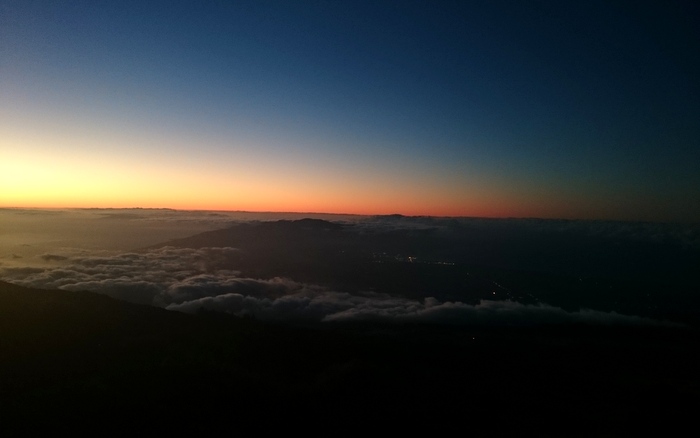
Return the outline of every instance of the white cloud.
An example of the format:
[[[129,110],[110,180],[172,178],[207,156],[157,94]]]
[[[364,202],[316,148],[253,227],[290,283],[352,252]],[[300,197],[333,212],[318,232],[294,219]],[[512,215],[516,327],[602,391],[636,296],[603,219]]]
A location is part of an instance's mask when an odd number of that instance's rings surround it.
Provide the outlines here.
[[[54,253],[50,265],[42,267],[12,267],[0,268],[0,273],[6,281],[37,288],[92,291],[135,303],[148,304],[184,312],[193,312],[204,309],[239,315],[253,315],[261,320],[318,322],[367,321],[431,322],[435,323],[519,326],[541,324],[577,323],[598,324],[659,324],[651,319],[592,310],[572,312],[544,304],[528,305],[512,301],[483,301],[475,305],[458,302],[441,302],[431,297],[422,301],[367,292],[353,294],[328,290],[320,286],[302,283],[285,278],[259,279],[240,277],[238,272],[222,267],[229,267],[240,254],[235,248],[202,248],[198,249],[165,247],[149,251],[115,254],[64,256]]]

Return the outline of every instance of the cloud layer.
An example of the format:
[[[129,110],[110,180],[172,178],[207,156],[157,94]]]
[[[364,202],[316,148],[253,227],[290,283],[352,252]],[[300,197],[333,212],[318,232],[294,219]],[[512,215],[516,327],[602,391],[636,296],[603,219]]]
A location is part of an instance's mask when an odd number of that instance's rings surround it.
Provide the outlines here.
[[[303,287],[297,292],[274,299],[260,298],[233,293],[211,296],[169,305],[168,309],[192,313],[203,309],[239,315],[251,315],[264,320],[290,320],[316,322],[348,322],[357,321],[431,323],[458,325],[469,325],[528,326],[546,324],[565,324],[569,323],[631,325],[654,325],[663,323],[646,318],[624,315],[613,312],[603,312],[586,309],[575,312],[567,312],[560,308],[543,304],[528,305],[512,301],[495,301],[485,300],[475,305],[458,302],[440,302],[429,296],[423,302],[377,294],[356,295],[329,291],[315,291]]]
[[[48,263],[35,267],[4,267],[0,271],[4,280],[35,288],[93,291],[127,301],[191,313],[204,309],[241,316],[248,315],[264,320],[282,321],[317,322],[379,321],[386,322],[430,322],[434,323],[521,326],[525,325],[575,323],[600,324],[658,324],[659,322],[646,318],[592,310],[568,312],[560,308],[544,304],[528,305],[512,301],[483,301],[475,305],[458,302],[441,302],[429,296],[421,301],[369,292],[346,293],[329,290],[317,285],[302,283],[285,278],[258,279],[240,277],[238,272],[230,269],[241,255],[237,249],[228,247],[211,247],[198,249],[165,247],[151,251],[81,256],[66,256],[58,254],[45,254],[38,257]]]

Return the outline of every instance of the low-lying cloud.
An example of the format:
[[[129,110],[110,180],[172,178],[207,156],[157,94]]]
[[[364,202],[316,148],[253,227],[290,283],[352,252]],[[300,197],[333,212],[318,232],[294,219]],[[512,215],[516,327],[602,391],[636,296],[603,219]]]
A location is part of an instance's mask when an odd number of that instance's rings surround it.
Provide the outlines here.
[[[424,322],[450,324],[522,326],[526,325],[571,323],[643,325],[662,323],[647,318],[590,310],[571,312],[547,304],[528,305],[513,301],[482,301],[476,305],[459,302],[442,302],[430,297],[418,300],[370,292],[349,293],[334,291],[317,285],[302,283],[286,278],[257,279],[240,277],[240,273],[229,268],[242,256],[237,249],[228,247],[190,248],[165,247],[148,251],[117,254],[77,255],[44,254],[38,258],[51,263],[41,266],[0,268],[0,273],[5,281],[36,288],[91,291],[135,303],[152,305],[172,310],[191,313],[206,310],[221,312],[239,316],[253,316],[261,320],[321,323],[360,321],[401,322]]]
[[[92,291],[134,303],[164,306],[174,301],[169,298],[169,288],[184,281],[204,275],[216,276],[223,283],[238,273],[220,268],[228,264],[239,254],[236,249],[226,247],[197,249],[165,247],[157,250],[116,254],[98,254],[83,256],[60,256],[53,254],[49,260],[53,263],[47,267],[34,266],[28,267],[8,267],[0,269],[0,274],[4,280],[34,288]]]
[[[69,258],[66,256],[54,254],[48,254],[48,253],[40,256],[40,258],[46,261],[61,261],[66,260]]]
[[[646,318],[585,309],[575,312],[568,312],[560,308],[543,304],[528,305],[512,301],[496,301],[484,300],[475,305],[458,302],[440,302],[430,297],[420,301],[379,295],[373,296],[361,296],[329,291],[317,292],[302,291],[275,299],[259,298],[232,293],[202,298],[166,306],[171,310],[193,313],[203,310],[222,312],[242,316],[252,316],[264,320],[286,320],[316,322],[349,322],[356,321],[430,323],[457,325],[470,325],[527,326],[547,324],[565,324],[569,323],[629,325],[666,325],[666,323]]]

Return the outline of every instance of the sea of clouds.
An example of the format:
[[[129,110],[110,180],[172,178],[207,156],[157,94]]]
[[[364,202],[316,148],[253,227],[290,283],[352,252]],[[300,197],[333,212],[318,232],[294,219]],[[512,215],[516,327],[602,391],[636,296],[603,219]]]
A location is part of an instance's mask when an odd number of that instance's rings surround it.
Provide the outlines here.
[[[351,293],[334,291],[318,285],[302,283],[286,278],[246,278],[230,268],[241,255],[237,249],[229,247],[187,248],[164,247],[140,252],[76,254],[45,253],[41,255],[42,266],[0,267],[0,279],[32,288],[90,291],[138,304],[145,304],[188,313],[196,313],[201,309],[241,316],[252,316],[261,320],[309,323],[328,323],[344,321],[419,322],[464,325],[492,325],[519,326],[570,323],[638,325],[665,324],[648,318],[586,309],[570,312],[545,304],[524,304],[512,301],[483,301],[474,305],[461,302],[441,302],[431,297],[418,300],[365,291]]]
[[[543,303],[527,304],[511,301],[482,301],[475,305],[456,301],[441,302],[430,296],[429,290],[421,300],[364,291],[342,292],[288,278],[245,278],[235,270],[236,262],[243,256],[238,249],[230,247],[187,248],[167,246],[151,249],[127,250],[230,225],[253,220],[299,219],[310,215],[291,214],[124,209],[60,210],[0,209],[0,280],[34,288],[91,291],[126,301],[190,313],[204,309],[238,315],[250,315],[264,320],[324,323],[359,320],[472,324],[522,325],[565,323],[616,324],[661,324],[649,318],[583,309],[573,312]],[[587,242],[599,237],[613,249],[621,242],[643,242],[673,249],[672,255],[680,254],[680,261],[692,260],[700,247],[700,224],[664,224],[591,221],[408,217],[398,215],[370,217],[327,215],[318,214],[313,217],[352,224],[359,230],[377,230],[434,228],[457,239],[472,236],[461,242],[481,249],[511,238],[542,242],[575,241]]]

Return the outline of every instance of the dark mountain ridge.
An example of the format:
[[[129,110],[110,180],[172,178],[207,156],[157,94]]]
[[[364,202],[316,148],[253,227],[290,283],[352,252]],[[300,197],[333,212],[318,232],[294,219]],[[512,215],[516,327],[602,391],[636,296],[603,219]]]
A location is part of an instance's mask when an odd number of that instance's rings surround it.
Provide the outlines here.
[[[413,429],[415,418],[430,418],[433,430],[467,425],[474,436],[503,436],[526,432],[547,436],[624,436],[641,431],[663,433],[678,432],[692,423],[700,399],[698,335],[694,330],[662,328],[571,327],[515,329],[462,329],[422,325],[334,325],[312,330],[210,313],[187,315],[121,302],[92,293],[28,289],[0,281],[0,414],[4,436],[24,435],[40,429],[138,431],[218,433],[255,428],[267,420],[317,433],[332,426],[350,430],[381,426],[399,430]]]
[[[370,226],[358,223],[344,224],[315,219],[243,223],[168,242],[162,245],[193,248],[210,247],[233,247],[240,250],[239,256],[225,268],[240,271],[242,276],[254,278],[288,277],[296,281],[319,284],[335,290],[350,292],[371,291],[420,300],[430,296],[442,301],[458,301],[473,304],[485,299],[507,299],[529,304],[546,303],[572,311],[587,308],[697,324],[700,319],[700,294],[697,294],[696,273],[700,266],[700,248],[672,239],[653,239],[640,237],[641,232],[624,224],[572,223],[563,221],[519,220],[442,220],[434,218],[419,218],[400,227],[396,223],[410,220],[403,217],[398,221],[394,218],[380,218],[393,226]]]

